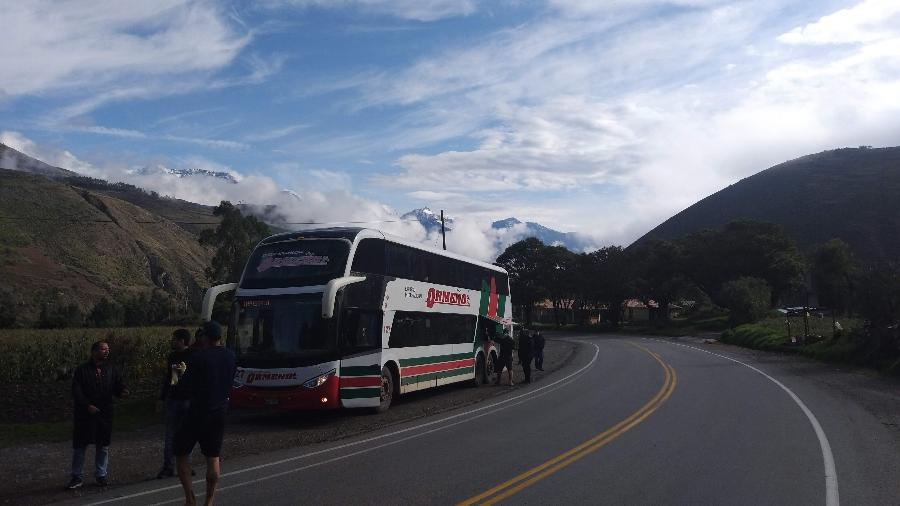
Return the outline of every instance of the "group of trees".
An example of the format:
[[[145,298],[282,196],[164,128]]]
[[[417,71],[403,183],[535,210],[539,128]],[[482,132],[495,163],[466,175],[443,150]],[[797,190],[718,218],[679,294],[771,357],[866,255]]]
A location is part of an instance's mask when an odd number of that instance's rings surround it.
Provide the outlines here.
[[[133,327],[164,324],[176,324],[191,321],[195,315],[187,305],[176,301],[168,294],[161,290],[154,290],[150,293],[139,293],[116,300],[103,297],[86,313],[74,304],[42,303],[37,328],[115,327]]]
[[[574,253],[561,246],[546,246],[534,237],[517,242],[498,257],[497,264],[509,270],[515,304],[520,305],[526,320],[531,321],[531,309],[537,301],[551,300],[555,309],[574,309],[583,315],[603,309],[610,323],[618,325],[622,317],[622,303],[633,297],[646,302],[655,301],[661,309],[654,315],[663,321],[669,317],[668,304],[687,298],[728,309],[732,325],[755,321],[776,305],[807,305],[811,291],[819,296],[819,303],[841,314],[853,311],[877,324],[886,324],[897,320],[900,315],[900,270],[892,264],[862,267],[855,264],[848,246],[840,240],[833,240],[820,246],[808,257],[801,253],[793,241],[775,224],[752,221],[735,221],[718,230],[704,230],[672,241],[652,240],[623,249],[617,246],[606,247],[590,253]]]

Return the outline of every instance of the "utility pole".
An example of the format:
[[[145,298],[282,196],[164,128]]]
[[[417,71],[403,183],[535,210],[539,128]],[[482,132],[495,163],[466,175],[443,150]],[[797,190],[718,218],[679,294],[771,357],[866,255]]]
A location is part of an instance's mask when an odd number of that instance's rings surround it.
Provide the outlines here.
[[[446,250],[446,237],[445,233],[444,216],[444,211],[442,210],[440,211],[441,221],[441,228],[443,244],[443,250]]]

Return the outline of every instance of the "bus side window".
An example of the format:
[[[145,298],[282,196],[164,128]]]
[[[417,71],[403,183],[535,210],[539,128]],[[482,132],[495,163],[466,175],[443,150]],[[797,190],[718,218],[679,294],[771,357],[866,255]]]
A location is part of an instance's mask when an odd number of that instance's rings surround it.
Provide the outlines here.
[[[385,241],[377,239],[362,239],[357,246],[352,265],[351,270],[356,272],[376,274],[385,274]]]

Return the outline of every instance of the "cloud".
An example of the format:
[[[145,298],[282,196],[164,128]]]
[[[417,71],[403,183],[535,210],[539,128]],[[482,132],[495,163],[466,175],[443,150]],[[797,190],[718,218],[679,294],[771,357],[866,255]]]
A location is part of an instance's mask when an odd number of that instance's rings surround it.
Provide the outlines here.
[[[867,0],[847,9],[843,9],[823,17],[817,21],[801,27],[797,27],[778,37],[779,41],[790,44],[824,45],[832,44],[869,43],[897,37],[900,31],[900,3],[893,0]]]
[[[171,141],[172,141],[199,145],[212,148],[234,150],[245,150],[249,148],[247,144],[240,142],[228,140],[198,138],[170,135],[164,135],[158,138]]]
[[[300,124],[292,125],[284,127],[247,135],[243,138],[248,142],[258,142],[269,141],[285,137],[297,131],[308,127],[310,125]]]
[[[115,128],[111,128],[100,126],[89,126],[76,129],[83,132],[127,138],[142,139],[148,137],[145,133],[135,130]]]
[[[198,72],[205,73],[220,69],[229,64],[250,41],[250,35],[235,30],[217,6],[208,1],[190,2],[179,0],[164,0],[147,3],[125,3],[109,0],[99,2],[82,0],[61,3],[48,0],[4,4],[4,38],[0,50],[0,58],[6,67],[17,70],[0,74],[0,90],[11,96],[31,95],[50,91],[73,90],[84,88],[118,88],[121,82],[134,84],[147,78],[170,77]]]
[[[395,159],[396,171],[373,176],[374,184],[422,194],[445,192],[464,193],[473,213],[478,196],[520,192],[516,202],[542,200],[530,210],[549,219],[539,222],[560,228],[562,223],[590,233],[599,240],[628,243],[673,214],[741,178],[788,159],[826,149],[864,144],[893,145],[900,123],[900,45],[895,2],[867,2],[823,17],[820,5],[797,4],[791,12],[780,2],[739,3],[689,1],[608,3],[553,2],[559,14],[469,41],[359,85],[358,107],[407,109],[406,118],[436,116],[448,111],[468,119],[456,129],[433,130],[438,134]],[[471,149],[426,149],[440,141],[458,143],[461,137],[472,142]],[[556,202],[567,211],[552,215],[546,212]],[[565,201],[554,200],[565,193],[571,197]],[[402,129],[387,136],[404,137]],[[420,130],[408,127],[409,136]]]
[[[268,0],[263,3],[271,8],[297,7],[304,8],[357,9],[366,12],[411,20],[426,22],[435,21],[441,19],[469,15],[475,12],[477,2],[473,0]]]

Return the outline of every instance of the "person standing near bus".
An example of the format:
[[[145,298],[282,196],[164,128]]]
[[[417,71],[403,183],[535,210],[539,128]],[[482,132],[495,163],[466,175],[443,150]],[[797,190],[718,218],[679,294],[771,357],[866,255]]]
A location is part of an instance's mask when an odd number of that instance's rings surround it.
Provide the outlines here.
[[[96,447],[94,475],[97,485],[104,487],[108,485],[107,477],[113,418],[113,397],[123,397],[128,395],[128,391],[119,372],[108,363],[110,348],[106,341],[97,341],[91,345],[91,359],[74,370],[72,386],[72,392],[74,404],[73,415],[73,455],[70,480],[65,488],[72,490],[79,488],[83,485],[83,471],[87,446],[92,444]]]
[[[508,373],[509,386],[514,386],[513,377],[513,362],[512,358],[515,341],[510,335],[508,330],[504,330],[501,336],[497,340],[500,350],[497,366],[496,368],[497,372],[495,383],[499,385],[504,367]]]
[[[524,375],[524,383],[531,383],[531,362],[533,358],[533,347],[532,334],[528,329],[524,329],[520,332],[518,348],[518,352],[519,360],[522,366]]]
[[[544,355],[543,353],[545,344],[545,340],[542,334],[538,331],[534,331],[533,334],[534,361],[536,370],[543,371],[543,365]]]
[[[165,416],[165,433],[163,463],[162,467],[157,475],[157,479],[175,476],[175,464],[173,443],[176,431],[186,417],[189,405],[189,393],[184,385],[180,384],[180,380],[186,370],[186,365],[193,351],[190,347],[191,335],[189,329],[180,328],[173,332],[170,345],[171,350],[167,358],[167,366],[163,375],[158,410],[164,410]]]
[[[236,369],[234,353],[222,345],[222,330],[218,323],[211,321],[203,324],[201,336],[206,346],[191,356],[181,381],[190,393],[190,404],[187,417],[176,433],[174,444],[179,479],[184,490],[187,506],[196,504],[191,477],[191,465],[189,457],[195,445],[199,442],[200,450],[207,460],[205,505],[212,505],[220,473],[220,455],[224,434],[226,409],[233,380]]]

